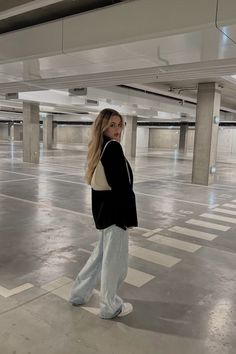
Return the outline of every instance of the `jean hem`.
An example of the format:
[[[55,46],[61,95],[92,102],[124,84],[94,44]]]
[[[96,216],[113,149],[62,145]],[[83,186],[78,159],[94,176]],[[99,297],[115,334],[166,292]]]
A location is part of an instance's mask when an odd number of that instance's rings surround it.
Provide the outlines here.
[[[78,301],[70,299],[69,302],[70,303],[72,304],[70,305],[76,306],[85,305],[86,303],[86,301],[80,301],[76,300]]]
[[[116,318],[121,312],[122,310],[122,306],[110,317],[105,317],[101,315],[100,316],[101,319],[103,319],[107,320]]]

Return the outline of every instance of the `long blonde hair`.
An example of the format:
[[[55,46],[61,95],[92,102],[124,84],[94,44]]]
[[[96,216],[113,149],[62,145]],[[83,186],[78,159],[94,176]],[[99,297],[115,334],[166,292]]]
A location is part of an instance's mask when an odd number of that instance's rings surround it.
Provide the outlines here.
[[[89,185],[91,182],[92,176],[95,169],[99,161],[101,153],[102,146],[104,141],[103,135],[105,131],[109,126],[110,120],[114,115],[120,117],[122,123],[122,127],[124,127],[124,120],[120,113],[110,108],[106,108],[101,111],[93,123],[91,129],[90,139],[88,144],[87,163],[85,179]]]

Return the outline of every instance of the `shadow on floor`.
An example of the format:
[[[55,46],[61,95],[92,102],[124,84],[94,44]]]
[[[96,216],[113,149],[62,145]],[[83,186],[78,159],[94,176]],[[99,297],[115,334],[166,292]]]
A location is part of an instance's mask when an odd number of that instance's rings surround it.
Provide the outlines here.
[[[135,300],[127,300],[127,301],[132,303],[134,310],[131,314],[126,317],[116,319],[116,321],[121,322],[130,327],[145,330],[179,336],[201,339],[206,338],[208,334],[206,328],[204,328],[204,323],[206,323],[206,319],[203,319],[204,315],[207,316],[207,309],[200,306],[196,306],[181,304],[174,304],[159,302],[155,302]]]

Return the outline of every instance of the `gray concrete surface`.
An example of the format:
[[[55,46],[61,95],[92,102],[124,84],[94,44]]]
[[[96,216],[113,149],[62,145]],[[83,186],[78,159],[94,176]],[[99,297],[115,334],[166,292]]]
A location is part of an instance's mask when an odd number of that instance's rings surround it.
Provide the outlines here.
[[[83,180],[86,150],[84,146],[70,147],[51,150],[44,150],[41,144],[39,165],[22,162],[22,143],[0,142],[0,343],[0,354],[96,354],[234,354],[236,350],[235,328],[236,324],[236,306],[235,302],[236,288],[235,274],[236,262],[236,242],[235,238],[236,222],[236,177],[236,157],[227,155],[227,161],[224,156],[218,158],[216,179],[214,185],[208,186],[191,185],[191,154],[184,155],[174,152],[138,149],[136,158],[131,160],[134,172],[139,220],[139,227],[130,232],[130,248],[133,252],[129,259],[130,274],[119,293],[122,297],[133,304],[135,310],[129,316],[111,321],[101,320],[96,314],[99,298],[97,292],[86,307],[71,307],[67,300],[72,281],[87,259],[97,239],[97,234],[91,217],[90,190]],[[159,263],[177,259],[177,263],[170,267]],[[142,280],[144,285],[136,286]],[[194,219],[197,224],[190,224]]]

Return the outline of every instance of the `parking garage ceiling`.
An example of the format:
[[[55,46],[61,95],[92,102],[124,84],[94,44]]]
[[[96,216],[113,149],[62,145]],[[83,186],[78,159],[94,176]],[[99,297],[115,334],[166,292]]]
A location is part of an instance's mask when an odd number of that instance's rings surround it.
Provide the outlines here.
[[[31,26],[41,24],[48,21],[54,20],[68,16],[116,4],[125,1],[123,0],[39,0],[35,1],[29,0],[9,0],[4,2],[0,0],[0,34],[25,28]]]

